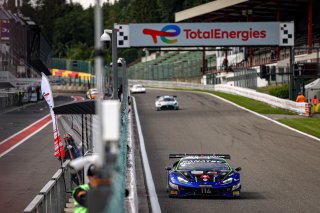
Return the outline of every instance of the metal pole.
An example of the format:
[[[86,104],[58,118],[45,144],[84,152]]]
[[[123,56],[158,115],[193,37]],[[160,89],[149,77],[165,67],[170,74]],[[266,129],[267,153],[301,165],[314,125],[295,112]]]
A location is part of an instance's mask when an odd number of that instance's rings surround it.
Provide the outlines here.
[[[102,32],[102,11],[100,5],[100,0],[96,0],[95,13],[95,50],[96,54],[95,58],[95,62],[94,67],[95,65],[96,85],[98,90],[98,94],[96,100],[96,112],[98,123],[97,128],[96,126],[95,130],[97,134],[96,141],[95,140],[94,145],[96,147],[93,152],[97,152],[101,158],[102,162],[104,162],[104,150],[102,144],[102,135],[101,131],[102,127],[102,123],[100,118],[102,113],[101,107],[101,103],[103,98],[103,69],[104,61],[103,57],[102,44],[100,40],[100,39]]]
[[[113,99],[116,100],[118,99],[118,73],[117,56],[117,29],[112,29],[112,61],[113,79]]]
[[[290,68],[289,75],[289,96],[290,100],[294,100],[294,91],[293,89],[294,85],[293,80],[294,82],[294,56],[293,51],[294,53],[293,47],[290,47],[290,55],[289,70]]]
[[[308,47],[311,48],[312,48],[312,39],[313,35],[312,34],[312,0],[309,0],[308,18]],[[309,49],[309,53],[311,53],[311,49]]]
[[[126,86],[127,79],[126,72],[126,61],[122,59],[122,82],[123,90]]]
[[[97,125],[95,125],[95,132],[96,137],[94,137],[93,146],[93,152],[98,154],[100,158],[100,165],[102,165],[102,169],[101,176],[102,180],[105,176],[103,170],[106,165],[105,158],[105,150],[104,146],[102,142],[102,115],[103,83],[103,79],[104,65],[103,56],[102,43],[100,39],[102,32],[102,11],[100,5],[100,0],[96,0],[95,11],[95,56],[95,62],[96,82],[98,93],[95,104],[96,113]],[[107,204],[107,197],[111,194],[105,187],[99,186],[88,191],[87,200],[88,198],[88,208],[89,212],[102,212]]]

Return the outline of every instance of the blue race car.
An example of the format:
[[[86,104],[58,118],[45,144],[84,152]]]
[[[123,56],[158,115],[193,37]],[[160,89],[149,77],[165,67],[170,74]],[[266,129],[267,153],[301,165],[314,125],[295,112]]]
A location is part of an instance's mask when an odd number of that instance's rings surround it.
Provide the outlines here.
[[[218,196],[239,198],[241,189],[240,176],[240,167],[233,169],[225,159],[230,159],[230,155],[220,154],[170,154],[168,158],[180,158],[180,160],[174,163],[172,167],[166,167],[167,173],[167,192],[169,193],[169,197],[182,197],[199,195],[202,196]]]

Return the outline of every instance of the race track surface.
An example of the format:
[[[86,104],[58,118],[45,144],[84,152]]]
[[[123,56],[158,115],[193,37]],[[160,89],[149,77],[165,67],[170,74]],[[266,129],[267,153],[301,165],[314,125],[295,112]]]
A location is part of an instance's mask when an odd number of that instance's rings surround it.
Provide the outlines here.
[[[320,190],[319,178],[320,174],[320,146],[319,142],[234,106],[207,94],[178,91],[171,91],[147,89],[147,94],[134,94],[137,105],[148,157],[157,194],[162,212],[209,212],[274,212],[320,212],[318,197]],[[209,198],[202,198],[196,199],[192,198],[176,199],[168,198],[166,191],[166,177],[165,166],[172,166],[173,161],[168,158],[169,153],[223,153],[231,155],[231,165],[235,167],[242,167],[241,175],[242,189],[241,199]],[[176,111],[156,111],[154,105],[155,97],[161,95],[178,95],[181,110]]]
[[[34,135],[17,147],[0,158],[0,213],[13,213],[22,212],[43,187],[60,167],[60,161],[53,156],[54,149],[52,123],[51,123],[38,133]],[[0,115],[0,142],[12,135],[25,128],[36,121],[49,114],[48,104],[44,101],[42,101],[35,104],[27,105],[22,108],[5,113]],[[60,104],[72,101],[71,96],[60,96],[55,99],[55,104],[56,106]]]

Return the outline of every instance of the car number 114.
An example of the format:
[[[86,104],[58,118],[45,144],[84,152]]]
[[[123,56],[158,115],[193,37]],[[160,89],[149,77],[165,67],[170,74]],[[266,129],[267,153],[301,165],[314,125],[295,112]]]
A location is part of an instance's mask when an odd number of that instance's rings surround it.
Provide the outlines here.
[[[209,188],[201,188],[201,193],[206,194],[210,194],[211,193],[211,189]]]

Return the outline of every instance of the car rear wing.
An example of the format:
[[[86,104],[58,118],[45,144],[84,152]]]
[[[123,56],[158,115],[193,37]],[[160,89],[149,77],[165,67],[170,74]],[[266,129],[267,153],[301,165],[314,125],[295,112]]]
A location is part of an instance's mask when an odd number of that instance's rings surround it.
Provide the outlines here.
[[[177,96],[176,95],[172,95],[172,97],[177,98]],[[156,96],[156,99],[158,99],[162,96]]]
[[[217,157],[225,159],[231,159],[231,156],[228,154],[169,154],[169,159],[174,158],[180,158],[189,156],[202,157]]]

